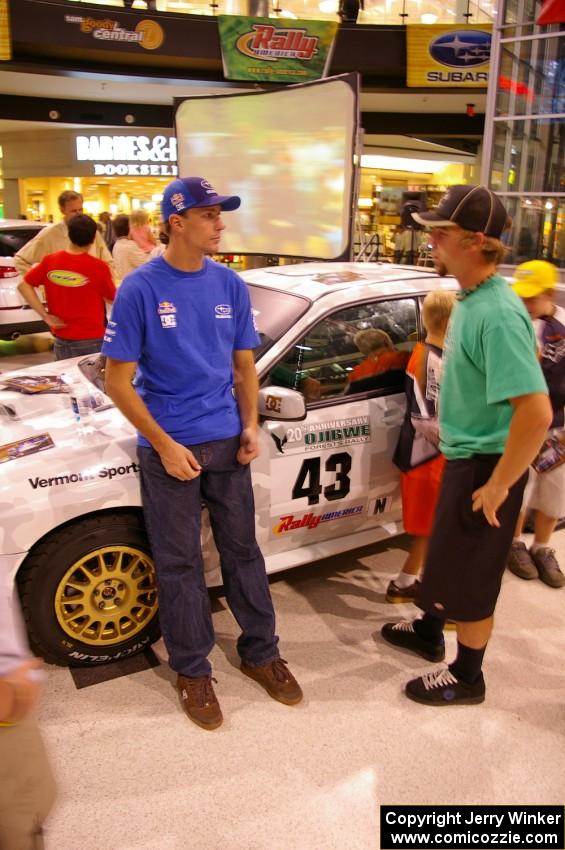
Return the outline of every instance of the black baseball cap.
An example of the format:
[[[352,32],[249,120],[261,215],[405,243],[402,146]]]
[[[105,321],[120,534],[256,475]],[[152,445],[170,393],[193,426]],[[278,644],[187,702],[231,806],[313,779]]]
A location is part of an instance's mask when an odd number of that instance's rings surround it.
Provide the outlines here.
[[[466,185],[453,185],[441,199],[439,205],[432,210],[423,212],[415,212],[411,215],[419,224],[430,227],[447,226],[458,226],[466,230],[483,233],[487,236],[499,239],[505,229],[508,216],[506,210],[500,200],[491,190],[484,186]]]

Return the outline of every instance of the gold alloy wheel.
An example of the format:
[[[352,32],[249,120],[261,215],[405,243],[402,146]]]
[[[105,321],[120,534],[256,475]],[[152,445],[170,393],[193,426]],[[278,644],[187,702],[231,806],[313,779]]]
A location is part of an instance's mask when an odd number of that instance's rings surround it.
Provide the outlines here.
[[[126,546],[110,546],[96,549],[73,564],[60,581],[55,594],[55,611],[58,623],[68,636],[89,645],[106,646],[120,643],[136,635],[149,624],[157,612],[158,606],[155,574],[152,559],[142,550]]]

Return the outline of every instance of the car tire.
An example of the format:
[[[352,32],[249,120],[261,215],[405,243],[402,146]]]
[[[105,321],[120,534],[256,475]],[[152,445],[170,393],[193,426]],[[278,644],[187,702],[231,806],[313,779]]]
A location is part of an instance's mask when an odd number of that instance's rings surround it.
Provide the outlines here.
[[[49,662],[69,666],[88,666],[120,660],[144,650],[160,637],[156,579],[144,525],[140,513],[117,514],[85,518],[51,534],[31,552],[21,567],[17,578],[24,618],[32,647],[37,654]]]

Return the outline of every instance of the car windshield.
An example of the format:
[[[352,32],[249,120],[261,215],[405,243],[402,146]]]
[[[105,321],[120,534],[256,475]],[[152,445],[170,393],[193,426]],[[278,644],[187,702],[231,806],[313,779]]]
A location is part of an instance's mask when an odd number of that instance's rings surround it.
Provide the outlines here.
[[[300,317],[308,309],[309,301],[305,298],[277,290],[268,289],[252,284],[248,284],[255,323],[262,342],[255,351],[255,359],[258,360]]]

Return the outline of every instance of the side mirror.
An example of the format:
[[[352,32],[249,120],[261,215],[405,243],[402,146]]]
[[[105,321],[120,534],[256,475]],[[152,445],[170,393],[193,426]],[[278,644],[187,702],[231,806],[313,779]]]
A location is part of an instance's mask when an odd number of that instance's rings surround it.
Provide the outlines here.
[[[262,418],[285,421],[295,421],[304,420],[307,415],[305,399],[303,395],[298,391],[283,387],[275,386],[269,386],[259,390],[258,402],[259,414]]]

